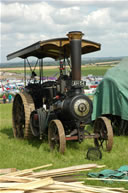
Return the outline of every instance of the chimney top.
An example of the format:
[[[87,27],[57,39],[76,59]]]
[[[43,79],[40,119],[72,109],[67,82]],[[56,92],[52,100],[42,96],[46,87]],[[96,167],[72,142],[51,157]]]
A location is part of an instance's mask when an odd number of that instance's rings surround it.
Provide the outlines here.
[[[81,40],[83,35],[85,35],[80,31],[72,31],[67,34],[67,35],[69,39],[70,40],[74,39],[79,40]]]

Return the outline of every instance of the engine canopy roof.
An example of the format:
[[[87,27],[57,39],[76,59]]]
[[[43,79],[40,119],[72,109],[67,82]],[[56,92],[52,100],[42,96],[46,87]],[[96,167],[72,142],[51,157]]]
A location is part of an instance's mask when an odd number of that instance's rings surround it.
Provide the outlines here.
[[[9,60],[13,59],[17,57],[24,59],[28,57],[33,56],[39,58],[39,59],[47,57],[50,57],[56,60],[61,59],[67,58],[70,57],[70,42],[68,38],[56,38],[58,39],[53,39],[42,41],[36,42],[36,43],[22,49],[8,55],[7,56],[7,60]],[[101,45],[98,43],[83,39],[82,38],[81,45],[81,55],[93,52],[100,50]]]

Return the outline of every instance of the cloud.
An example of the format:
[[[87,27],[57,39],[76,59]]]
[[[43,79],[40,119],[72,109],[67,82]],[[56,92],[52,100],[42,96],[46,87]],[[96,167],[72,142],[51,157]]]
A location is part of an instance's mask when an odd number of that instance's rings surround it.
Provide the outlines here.
[[[80,7],[74,6],[73,7],[65,8],[58,9],[57,12],[56,10],[52,17],[53,18],[55,23],[57,23],[62,24],[62,23],[66,25],[68,24],[68,25],[77,20],[78,21],[80,21]]]
[[[3,4],[2,7],[2,11],[1,16],[2,14],[2,22],[11,23],[9,24],[19,25],[16,29],[16,30],[20,30],[18,29],[20,25],[23,27],[27,24],[29,28],[33,23],[35,25],[39,23],[42,24],[43,22],[49,24],[51,22],[51,18],[50,14],[52,11],[53,10],[52,7],[45,3],[40,3],[28,5],[21,3],[14,3],[10,4],[6,4],[8,5]]]
[[[86,26],[87,30],[89,36],[98,36],[105,35],[110,30],[112,23],[112,21],[109,13],[109,9],[108,8],[104,8],[99,10],[93,11],[93,12],[86,16],[85,17],[83,21],[82,25]]]
[[[128,44],[128,10],[127,12],[128,5],[128,1],[121,1],[113,0],[109,1],[92,0],[88,1],[82,0],[65,0],[59,1],[55,0],[49,1],[43,0],[30,0],[26,1],[20,0],[12,0],[8,1],[4,0],[1,4],[1,25],[2,29],[1,32],[2,54],[2,61],[6,61],[6,55],[12,52],[34,43],[40,40],[59,37],[66,37],[67,32],[75,30],[81,30],[85,34],[84,38],[87,39],[98,42],[102,44],[103,50],[97,54],[103,56],[115,55],[127,55],[127,49],[126,44]],[[117,47],[122,50],[117,52]]]

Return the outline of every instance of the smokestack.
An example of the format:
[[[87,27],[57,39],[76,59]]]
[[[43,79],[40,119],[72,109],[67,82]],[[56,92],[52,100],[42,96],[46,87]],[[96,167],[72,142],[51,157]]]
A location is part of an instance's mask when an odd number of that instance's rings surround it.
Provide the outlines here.
[[[78,31],[71,31],[73,32],[69,32],[67,35],[69,39],[70,43],[71,53],[71,57],[72,73],[72,80],[81,80],[81,41],[82,37],[84,34],[82,32]]]

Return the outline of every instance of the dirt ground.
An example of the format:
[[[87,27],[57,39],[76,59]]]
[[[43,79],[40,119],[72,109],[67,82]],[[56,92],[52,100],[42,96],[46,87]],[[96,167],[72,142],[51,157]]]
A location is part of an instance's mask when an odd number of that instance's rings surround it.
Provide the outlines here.
[[[5,71],[3,72],[7,71],[5,72],[9,71],[22,70],[25,68],[23,67],[18,67],[20,68],[17,67],[15,68],[1,68],[0,70],[1,72]],[[60,67],[58,66],[45,66],[42,68],[47,69],[54,69]],[[26,70],[29,70],[31,68],[27,67]],[[36,69],[39,69],[39,67],[36,67]]]

